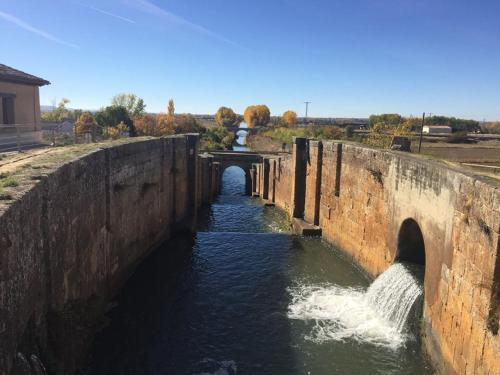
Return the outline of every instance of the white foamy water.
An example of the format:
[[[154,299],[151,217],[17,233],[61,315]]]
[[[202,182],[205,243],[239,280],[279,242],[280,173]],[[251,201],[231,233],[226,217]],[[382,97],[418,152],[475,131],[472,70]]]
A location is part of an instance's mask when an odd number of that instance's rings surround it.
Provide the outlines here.
[[[377,278],[366,291],[332,285],[301,285],[290,290],[292,301],[289,307],[288,318],[293,319],[313,322],[314,326],[306,338],[315,342],[354,340],[389,347],[395,349],[403,345],[408,337],[405,331],[405,326],[412,307],[422,294],[421,288],[416,280],[402,264],[395,264]]]

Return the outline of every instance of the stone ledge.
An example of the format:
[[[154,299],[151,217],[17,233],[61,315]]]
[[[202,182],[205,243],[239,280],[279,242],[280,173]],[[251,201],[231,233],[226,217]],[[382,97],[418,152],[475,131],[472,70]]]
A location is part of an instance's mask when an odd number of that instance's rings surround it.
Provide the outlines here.
[[[304,236],[312,237],[313,236],[321,236],[322,234],[322,229],[318,226],[313,225],[309,223],[308,223],[302,219],[297,218],[293,218],[292,223],[293,232],[296,234]]]

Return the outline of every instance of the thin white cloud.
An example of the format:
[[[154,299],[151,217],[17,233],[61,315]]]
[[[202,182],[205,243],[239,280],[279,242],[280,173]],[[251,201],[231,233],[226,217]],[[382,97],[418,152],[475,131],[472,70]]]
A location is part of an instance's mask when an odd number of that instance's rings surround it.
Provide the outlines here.
[[[236,43],[200,25],[194,23],[184,18],[166,10],[158,6],[147,0],[123,0],[128,4],[138,10],[155,16],[161,17],[172,23],[182,26],[186,27],[200,34],[206,35],[208,36],[240,48],[242,47]]]
[[[21,28],[32,33],[40,36],[50,41],[63,45],[73,48],[77,49],[81,48],[78,45],[64,41],[56,37],[55,36],[37,28],[18,18],[13,15],[0,11],[0,18],[5,20],[16,25]]]
[[[135,21],[125,17],[106,11],[102,9],[97,8],[90,5],[85,4],[81,3],[77,3],[82,6],[111,17],[133,24],[137,24],[136,23]]]

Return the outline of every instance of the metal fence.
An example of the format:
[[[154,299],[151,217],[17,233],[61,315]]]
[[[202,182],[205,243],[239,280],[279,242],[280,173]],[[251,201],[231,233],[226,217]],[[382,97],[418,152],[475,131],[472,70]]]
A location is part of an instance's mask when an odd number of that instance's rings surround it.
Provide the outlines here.
[[[20,151],[41,147],[52,146],[63,146],[77,144],[97,142],[107,139],[113,138],[100,126],[93,126],[90,130],[76,134],[73,122],[67,122],[42,123],[41,125],[29,124],[14,124],[4,125],[0,124],[0,153]],[[119,134],[118,138],[128,136],[128,134]]]

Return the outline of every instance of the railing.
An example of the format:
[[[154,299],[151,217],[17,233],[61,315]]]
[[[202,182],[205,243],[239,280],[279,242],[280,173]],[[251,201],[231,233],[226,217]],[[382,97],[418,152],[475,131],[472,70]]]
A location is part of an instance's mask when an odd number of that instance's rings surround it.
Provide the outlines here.
[[[103,128],[99,126],[95,126],[91,130],[77,134],[75,132],[73,123],[67,122],[61,123],[43,123],[40,125],[32,123],[22,124],[0,124],[0,153],[20,151],[41,147],[52,146],[63,146],[76,144],[97,142],[106,139],[110,139],[110,137],[103,133]],[[120,134],[123,138],[126,134]]]
[[[21,151],[27,149],[44,146],[45,145],[41,129],[37,128],[37,125],[33,123],[26,123],[24,124],[0,124],[0,152]]]

